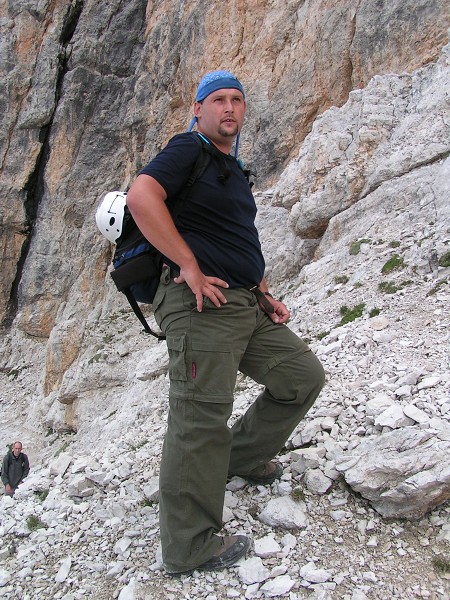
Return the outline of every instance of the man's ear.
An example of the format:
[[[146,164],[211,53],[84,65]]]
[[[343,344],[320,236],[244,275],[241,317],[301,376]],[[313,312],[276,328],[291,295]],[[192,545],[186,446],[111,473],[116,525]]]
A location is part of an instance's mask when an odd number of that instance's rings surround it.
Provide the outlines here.
[[[196,117],[200,116],[202,105],[202,104],[203,103],[195,101],[197,102],[194,102],[194,114]]]

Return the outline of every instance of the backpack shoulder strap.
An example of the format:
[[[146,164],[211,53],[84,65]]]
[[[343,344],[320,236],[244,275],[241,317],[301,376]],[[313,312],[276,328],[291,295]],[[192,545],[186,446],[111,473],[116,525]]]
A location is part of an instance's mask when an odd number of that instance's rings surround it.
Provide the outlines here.
[[[175,219],[189,195],[192,187],[197,180],[203,175],[210,162],[214,152],[212,144],[204,137],[196,132],[192,132],[192,137],[200,147],[200,151],[187,180],[182,190],[175,198],[170,208],[170,212],[173,219]]]
[[[148,324],[136,300],[129,287],[128,287],[121,291],[123,291],[133,311],[143,326],[146,333],[150,334],[157,338],[159,342],[160,341],[165,340],[166,336],[157,333],[152,330]]]
[[[192,137],[200,147],[200,152],[183,189],[177,198],[177,205],[179,200],[184,201],[187,197],[193,184],[202,176],[209,164],[211,159],[212,153],[208,146],[212,145],[200,134],[193,132]]]

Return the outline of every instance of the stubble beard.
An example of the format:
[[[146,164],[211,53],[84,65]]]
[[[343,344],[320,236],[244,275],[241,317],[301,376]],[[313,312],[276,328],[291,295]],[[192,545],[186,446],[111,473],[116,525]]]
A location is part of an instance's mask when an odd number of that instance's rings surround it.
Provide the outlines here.
[[[238,126],[236,123],[234,128],[233,126],[233,130],[227,129],[221,126],[219,126],[218,132],[221,136],[226,137],[236,137],[238,133]]]

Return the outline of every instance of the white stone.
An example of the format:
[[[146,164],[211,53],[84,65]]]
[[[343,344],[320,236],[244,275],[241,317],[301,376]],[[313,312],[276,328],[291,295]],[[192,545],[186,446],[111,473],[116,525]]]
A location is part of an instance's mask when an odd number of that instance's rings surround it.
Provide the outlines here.
[[[224,502],[225,505],[230,508],[236,508],[239,504],[238,498],[230,491],[228,489],[225,493]]]
[[[106,471],[90,471],[88,468],[86,471],[86,477],[90,480],[97,484],[103,484],[107,483],[108,476],[108,472]]]
[[[147,484],[143,486],[143,493],[147,499],[153,502],[159,502],[159,477],[155,476],[149,480]]]
[[[5,586],[10,582],[11,578],[11,573],[5,569],[1,568],[0,569],[0,587],[4,587]]]
[[[254,540],[254,551],[256,555],[262,558],[266,558],[277,554],[281,549],[280,545],[278,544],[272,536],[268,535],[261,538]]]
[[[238,574],[243,583],[248,584],[260,583],[268,578],[270,574],[268,570],[264,565],[260,557],[252,557],[241,562],[238,568]]]
[[[302,428],[300,434],[294,437],[293,442],[294,446],[307,444],[311,442],[321,430],[322,418],[317,418],[307,422],[302,423]]]
[[[3,495],[0,500],[0,505],[2,509],[7,510],[12,508],[15,506],[15,502],[14,497]]]
[[[117,600],[137,600],[137,594],[136,596],[137,589],[137,585],[136,578],[132,577],[127,585],[121,590]]]
[[[412,395],[412,387],[409,385],[404,385],[395,389],[395,395],[399,397],[410,396]]]
[[[270,573],[270,577],[273,578],[282,575],[286,574],[288,567],[286,564],[280,564],[282,565],[277,565],[271,569]]]
[[[366,413],[372,416],[376,416],[380,414],[385,410],[395,404],[395,401],[388,395],[384,393],[378,393],[373,399],[369,400],[366,404]]]
[[[414,424],[414,421],[405,415],[401,406],[396,404],[383,411],[380,415],[376,416],[375,421],[375,425],[382,427],[389,427],[394,429]]]
[[[50,475],[59,476],[63,476],[67,470],[71,463],[73,459],[73,457],[67,453],[61,453],[58,458],[51,462],[50,467]]]
[[[321,459],[325,457],[326,453],[326,449],[323,447],[310,447],[310,448],[291,450],[290,457],[294,462],[300,460],[298,459],[303,459],[305,464],[307,468],[315,468],[319,466]]]
[[[293,535],[291,533],[287,533],[281,538],[280,542],[282,546],[285,551],[289,551],[293,549],[296,546],[297,542],[297,538]]]
[[[441,529],[437,537],[437,540],[441,541],[445,541],[444,540],[450,544],[450,523],[448,524],[444,524]]]
[[[125,537],[117,541],[114,547],[114,552],[119,555],[119,554],[123,554],[127,551],[130,546],[132,542],[131,538]]]
[[[248,585],[248,586],[245,592],[245,596],[246,600],[250,600],[257,597],[260,585],[259,583],[255,583],[255,584]]]
[[[416,422],[421,424],[425,424],[429,423],[430,419],[425,412],[419,409],[413,404],[410,404],[403,407],[403,411],[406,416]]]
[[[290,592],[290,591],[295,584],[295,580],[291,579],[290,575],[281,575],[268,581],[261,586],[260,591],[264,596],[273,597],[281,596]]]
[[[435,429],[426,429],[419,427],[405,427],[379,435],[366,438],[355,447],[348,458],[343,457],[342,462],[335,465],[337,469],[344,472],[344,477],[350,486],[369,500],[379,513],[385,517],[420,518],[432,507],[450,498],[450,440],[440,438]]]
[[[434,387],[441,381],[441,377],[439,376],[431,376],[423,379],[417,386],[419,390],[426,389],[428,389]]]
[[[55,581],[58,583],[63,583],[67,578],[69,574],[72,564],[72,558],[70,557],[66,557],[62,562],[59,569],[57,574],[55,577]]]
[[[319,469],[309,469],[305,474],[304,480],[307,487],[310,492],[317,494],[323,494],[327,492],[333,483],[333,481],[329,478]]]
[[[246,480],[240,477],[235,476],[227,483],[226,488],[228,490],[232,492],[237,491],[245,487],[247,484]]]
[[[369,320],[370,327],[376,331],[380,331],[386,328],[390,325],[389,320],[385,317],[380,317],[382,316],[378,317],[374,317]]]
[[[383,331],[375,331],[373,335],[373,340],[378,343],[381,344],[387,344],[393,341],[396,337],[396,335],[394,331],[389,331],[385,330]]]
[[[359,589],[354,589],[352,592],[351,600],[368,600],[368,596],[365,594],[363,590]]]
[[[334,342],[332,342],[321,348],[321,349],[317,351],[325,355],[333,353],[337,353],[341,348],[342,346],[342,342],[341,340],[337,340]]]
[[[69,482],[68,490],[68,494],[72,496],[83,498],[91,496],[94,494],[95,485],[92,481],[87,478],[82,474],[77,474],[73,480]]]
[[[224,504],[222,515],[222,520],[225,524],[226,523],[230,521],[234,518],[234,514],[232,510],[232,509],[225,505]]]
[[[308,521],[305,502],[300,501],[296,502],[291,498],[287,496],[271,499],[263,510],[259,515],[259,519],[268,525],[275,527],[279,527],[287,529],[301,529],[306,527]]]
[[[317,568],[314,562],[309,562],[300,568],[300,576],[306,580],[312,583],[323,583],[331,579],[332,575],[330,572],[324,569]]]

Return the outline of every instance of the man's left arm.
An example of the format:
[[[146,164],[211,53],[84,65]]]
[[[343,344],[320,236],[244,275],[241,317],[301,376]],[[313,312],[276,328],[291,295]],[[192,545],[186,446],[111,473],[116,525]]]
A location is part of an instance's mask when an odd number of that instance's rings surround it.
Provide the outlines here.
[[[23,479],[28,476],[30,469],[29,461],[27,455],[23,455],[24,459],[24,467],[23,471],[22,478]]]
[[[272,305],[274,309],[274,313],[267,313],[274,323],[281,324],[287,323],[290,317],[290,313],[285,304],[278,300],[274,298],[270,293],[265,278],[263,278],[259,286],[260,290],[265,295],[267,299]]]

